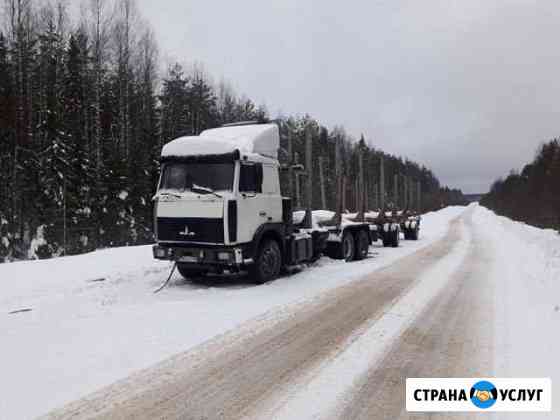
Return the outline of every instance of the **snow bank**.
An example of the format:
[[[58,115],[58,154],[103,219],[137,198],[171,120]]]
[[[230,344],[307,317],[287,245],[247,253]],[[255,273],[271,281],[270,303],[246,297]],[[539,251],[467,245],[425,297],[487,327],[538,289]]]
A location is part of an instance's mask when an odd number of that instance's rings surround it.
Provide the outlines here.
[[[199,136],[187,136],[176,139],[166,144],[162,150],[162,156],[189,156],[231,153],[238,149],[241,153],[248,154],[255,153],[276,159],[279,146],[279,132],[277,124],[257,124],[253,125],[248,125],[216,128],[203,131]]]
[[[261,286],[254,286],[242,278],[215,279],[206,285],[186,283],[176,273],[170,287],[155,295],[151,292],[166,279],[170,264],[153,260],[150,246],[108,249],[84,255],[0,265],[0,329],[2,336],[0,366],[0,417],[14,419],[35,417],[170,356],[199,344],[267,311],[281,313],[285,305],[297,302],[304,303],[322,292],[355,280],[425,246],[442,237],[447,231],[449,221],[464,211],[464,207],[451,207],[424,216],[421,240],[402,242],[400,248],[384,249],[378,242],[370,248],[370,259],[349,263],[323,258],[312,267]]]
[[[473,217],[479,232],[489,246],[491,253],[488,257],[497,262],[492,272],[488,273],[488,278],[492,280],[495,291],[495,300],[494,329],[496,333],[495,360],[494,375],[500,377],[550,377],[553,383],[560,384],[560,364],[557,359],[560,352],[560,274],[560,235],[554,230],[537,228],[499,216],[483,207],[478,207]],[[553,386],[553,405],[557,408],[560,401],[560,387]]]

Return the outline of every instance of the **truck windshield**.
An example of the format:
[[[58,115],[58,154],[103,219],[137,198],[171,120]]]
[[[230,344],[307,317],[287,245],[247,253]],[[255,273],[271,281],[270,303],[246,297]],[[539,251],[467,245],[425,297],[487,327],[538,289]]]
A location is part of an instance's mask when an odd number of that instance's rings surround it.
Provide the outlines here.
[[[214,191],[232,190],[234,174],[234,167],[233,163],[169,163],[164,166],[160,188],[180,191],[189,190],[195,187],[199,189],[204,188]]]

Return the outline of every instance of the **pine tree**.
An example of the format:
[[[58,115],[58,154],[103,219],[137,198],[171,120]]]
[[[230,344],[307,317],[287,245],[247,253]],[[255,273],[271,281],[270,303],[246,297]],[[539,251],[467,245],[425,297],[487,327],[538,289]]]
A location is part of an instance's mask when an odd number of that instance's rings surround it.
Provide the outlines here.
[[[190,135],[197,135],[202,131],[208,128],[215,127],[218,123],[218,112],[216,102],[216,97],[212,88],[206,79],[202,71],[195,68],[188,91],[188,110],[190,118]]]
[[[82,48],[80,41],[82,34],[78,33],[70,36],[65,65],[65,74],[63,94],[64,114],[64,136],[66,143],[71,145],[72,155],[68,162],[68,172],[66,176],[66,209],[67,224],[71,226],[72,238],[71,245],[67,244],[68,252],[83,252],[89,250],[92,244],[90,237],[95,230],[91,224],[92,204],[91,188],[95,181],[95,164],[90,160],[87,124],[87,112],[88,102],[84,90],[87,66],[86,55]]]
[[[160,97],[161,105],[161,135],[160,146],[171,140],[178,137],[191,134],[190,127],[188,103],[188,80],[184,77],[184,72],[180,64],[177,63],[169,69],[167,77],[163,81],[162,93]]]

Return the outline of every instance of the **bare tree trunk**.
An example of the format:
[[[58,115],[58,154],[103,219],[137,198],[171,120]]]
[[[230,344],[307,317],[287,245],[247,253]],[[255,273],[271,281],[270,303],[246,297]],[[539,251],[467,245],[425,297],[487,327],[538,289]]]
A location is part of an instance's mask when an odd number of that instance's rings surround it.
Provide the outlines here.
[[[319,156],[318,160],[319,168],[320,183],[321,201],[321,206],[322,210],[327,208],[326,197],[325,185],[324,172],[324,161],[322,156]]]
[[[337,225],[339,225],[341,221],[341,214],[343,210],[344,192],[344,184],[342,170],[342,162],[341,157],[340,142],[339,138],[336,138],[335,145],[335,170],[336,186],[335,209],[335,213],[334,220]]]
[[[398,180],[399,176],[398,173],[395,173],[394,175],[393,186],[393,203],[396,209],[397,208],[399,207],[398,190]]]
[[[364,200],[364,212],[370,211],[369,210],[369,190],[369,186],[367,182],[365,182],[364,191],[363,202]]]
[[[6,8],[10,25],[12,47],[16,46],[17,73],[15,78],[16,82],[16,101],[15,134],[12,165],[12,189],[13,193],[12,206],[12,228],[14,232],[23,233],[23,228],[21,213],[21,191],[18,185],[19,148],[27,145],[31,128],[31,97],[29,66],[26,58],[29,51],[24,50],[30,46],[31,27],[31,5],[29,0],[6,0]]]
[[[357,187],[356,191],[357,201],[357,210],[358,214],[357,216],[358,220],[363,220],[365,211],[365,183],[364,178],[363,155],[363,151],[360,146],[359,155],[359,175],[357,181]]]
[[[305,130],[306,152],[306,168],[305,168],[307,176],[306,181],[306,201],[307,199],[306,208],[306,215],[305,226],[308,228],[312,228],[312,207],[313,203],[312,199],[313,181],[312,149],[312,136],[311,129],[308,125]]]
[[[408,197],[409,199],[408,189],[409,181],[408,183],[408,178],[405,174],[403,177],[403,185],[404,189],[403,194],[404,201],[403,202],[403,209],[407,209],[409,204]]]
[[[342,179],[342,212],[345,212],[347,208],[347,178],[346,174],[343,174]]]
[[[385,208],[385,180],[384,163],[384,159],[383,155],[381,155],[380,160],[380,170],[379,191],[380,195],[379,200],[380,198],[379,204],[382,210],[383,209]]]
[[[104,0],[91,0],[91,11],[93,15],[93,47],[94,69],[94,131],[93,129],[94,137],[95,158],[96,176],[98,183],[99,181],[103,158],[103,154],[101,136],[101,87],[102,57],[102,53],[104,45],[103,12],[104,8]]]
[[[134,17],[133,0],[120,0],[120,11],[119,22],[116,35],[118,44],[119,78],[119,86],[120,90],[119,95],[120,121],[120,138],[122,150],[125,159],[128,160],[130,145],[130,104],[129,93],[130,85],[129,81],[131,38],[131,29],[132,21]]]
[[[294,180],[294,173],[293,166],[294,162],[293,151],[293,141],[291,129],[292,128],[288,127],[287,134],[288,149],[287,154],[288,152],[288,193],[289,197],[294,198],[294,190],[293,186]]]
[[[297,173],[295,175],[295,195],[296,209],[301,209],[301,201],[300,184],[299,179],[301,174]],[[299,155],[296,151],[295,156],[295,162],[299,164]]]
[[[359,178],[356,178],[352,187],[351,186],[352,190],[351,192],[353,196],[354,209],[358,214],[360,210],[360,204],[359,183]]]
[[[409,193],[409,206],[412,210],[413,209],[416,203],[415,196],[415,182],[413,178],[411,177],[409,177],[409,185],[408,189]]]
[[[422,212],[421,186],[421,182],[419,181],[417,181],[417,210],[418,212]]]

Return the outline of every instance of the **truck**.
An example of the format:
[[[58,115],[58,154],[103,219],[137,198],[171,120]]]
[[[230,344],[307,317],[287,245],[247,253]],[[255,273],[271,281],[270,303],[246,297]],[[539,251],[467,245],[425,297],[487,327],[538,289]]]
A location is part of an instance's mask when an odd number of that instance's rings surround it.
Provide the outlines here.
[[[351,261],[365,258],[373,239],[371,225],[365,221],[349,221],[332,212],[325,214],[311,211],[310,205],[294,220],[292,198],[282,196],[280,188],[280,172],[282,168],[277,157],[280,144],[279,129],[275,123],[255,124],[238,123],[206,130],[195,136],[182,137],[171,141],[162,148],[160,177],[154,200],[154,221],[156,244],[152,247],[155,259],[172,261],[182,276],[191,279],[211,273],[227,273],[248,272],[254,282],[260,284],[274,279],[289,267],[314,261],[324,253],[335,258]]]

